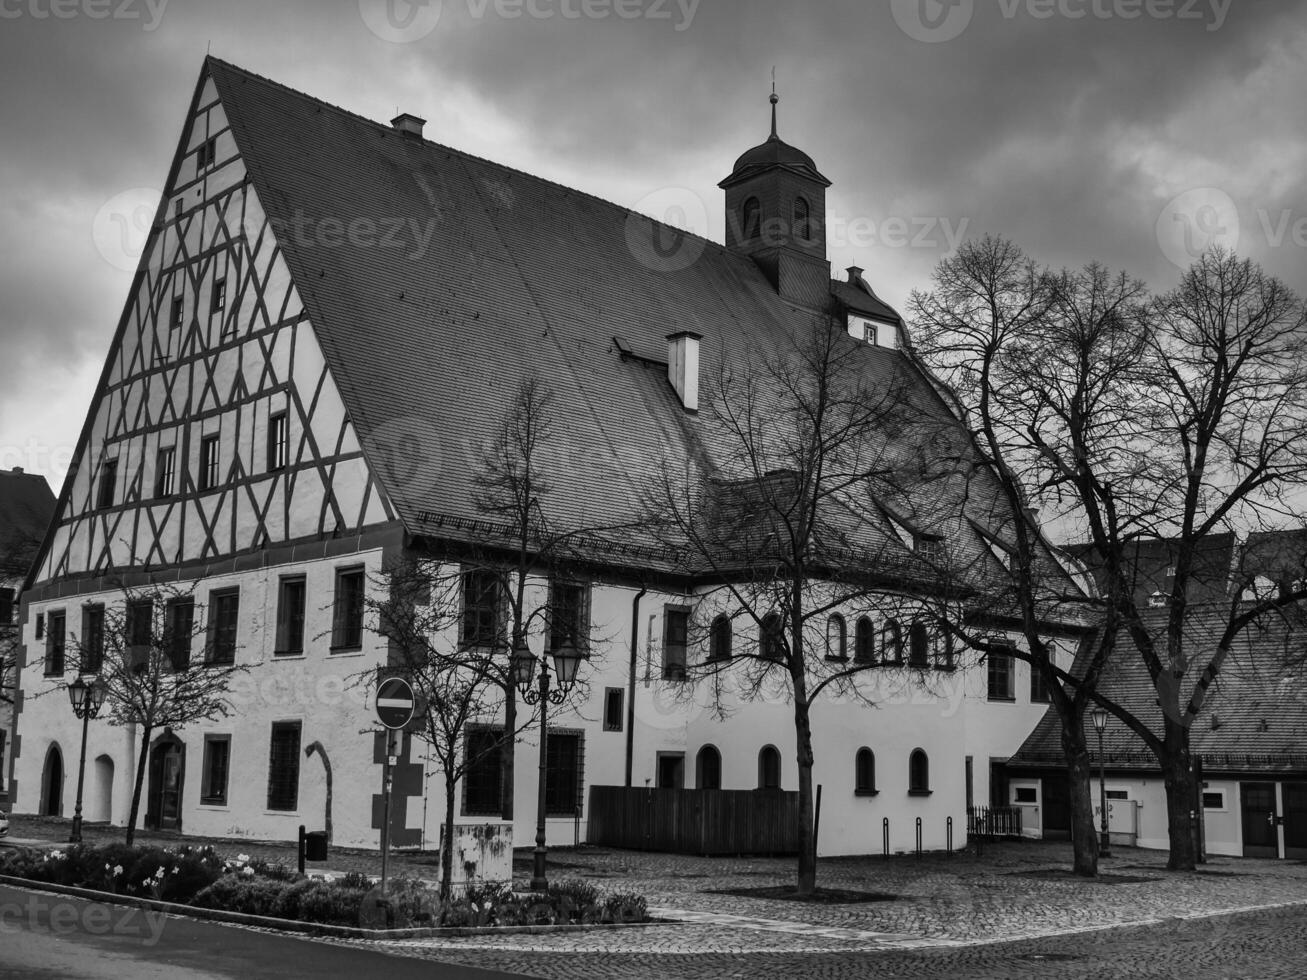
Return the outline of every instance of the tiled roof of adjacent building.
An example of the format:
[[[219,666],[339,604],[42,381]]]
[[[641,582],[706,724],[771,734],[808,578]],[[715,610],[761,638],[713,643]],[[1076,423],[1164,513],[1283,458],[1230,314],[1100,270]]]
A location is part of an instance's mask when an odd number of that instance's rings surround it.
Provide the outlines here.
[[[43,476],[26,473],[19,469],[0,472],[0,573],[19,576],[27,574],[31,562],[53,516],[56,502],[50,486]]]
[[[1258,771],[1307,770],[1307,625],[1301,611],[1294,614],[1271,613],[1246,629],[1237,637],[1190,732],[1192,750],[1203,755],[1207,770]],[[1140,655],[1126,636],[1122,635],[1100,689],[1160,735],[1162,720],[1158,698]],[[1218,607],[1190,608],[1184,645],[1196,661],[1183,683],[1182,691],[1191,691],[1226,624],[1226,617]],[[1059,721],[1052,707],[1008,765],[1014,768],[1060,766],[1062,758]],[[1104,734],[1104,753],[1108,767],[1156,770],[1156,759],[1140,738],[1112,717]],[[1145,615],[1149,631],[1156,637],[1164,630],[1167,610],[1151,610]],[[1074,671],[1079,670],[1097,638],[1085,638]],[[1097,759],[1097,735],[1086,717],[1088,744]]]

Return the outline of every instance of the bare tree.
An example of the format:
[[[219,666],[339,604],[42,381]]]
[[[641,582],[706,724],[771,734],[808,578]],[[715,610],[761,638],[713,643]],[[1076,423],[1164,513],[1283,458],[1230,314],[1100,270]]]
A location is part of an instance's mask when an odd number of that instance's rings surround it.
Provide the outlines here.
[[[922,484],[922,454],[904,450],[906,429],[942,412],[925,403],[920,377],[914,385],[906,362],[850,339],[833,317],[769,355],[750,354],[706,380],[698,427],[706,449],[702,470],[667,464],[663,481],[647,495],[648,524],[680,558],[684,571],[709,584],[698,595],[696,627],[707,637],[707,659],[673,667],[691,683],[710,683],[717,710],[726,710],[732,699],[785,698],[792,704],[799,799],[797,889],[807,895],[816,889],[812,713],[820,697],[838,695],[866,703],[872,696],[858,678],[888,661],[918,668],[921,680],[947,656],[942,645],[932,651],[895,618],[919,607],[912,591],[929,591],[941,585],[921,541],[895,539],[887,506],[902,515],[926,500],[906,490]],[[875,611],[887,629],[883,640],[849,627],[859,613]]]
[[[123,587],[121,605],[86,608],[81,633],[72,637],[70,669],[79,674],[100,676],[105,686],[105,708],[110,725],[138,727],[139,745],[130,812],[126,830],[126,844],[133,844],[152,734],[161,729],[177,731],[188,725],[229,716],[231,709],[231,682],[249,667],[236,664],[234,617],[204,624],[204,607],[196,604],[193,592],[164,584],[144,588]],[[201,660],[195,662],[196,640],[200,639]]]
[[[1284,523],[1307,474],[1307,387],[1302,350],[1304,315],[1299,299],[1251,263],[1219,251],[1202,256],[1172,293],[1150,301],[1140,283],[1096,266],[1054,277],[1040,272],[1010,242],[990,239],[969,244],[939,267],[934,293],[913,298],[926,356],[958,390],[980,444],[1006,483],[1013,512],[1030,497],[1080,522],[1089,536],[1101,591],[1095,603],[1103,624],[1096,646],[1073,677],[1054,668],[1032,643],[1031,662],[1059,683],[1054,693],[1073,782],[1082,782],[1083,710],[1090,700],[1100,703],[1140,738],[1159,760],[1167,791],[1171,868],[1191,870],[1196,859],[1191,813],[1196,796],[1188,732],[1236,636],[1259,617],[1303,598],[1292,589],[1247,602],[1242,582],[1230,589],[1224,628],[1208,643],[1186,642],[1196,558],[1216,533]],[[1111,651],[1128,645],[1142,659],[1164,712],[1159,732],[1098,689]],[[1133,545],[1157,537],[1176,542],[1175,572],[1164,629],[1154,629],[1134,590]],[[1087,783],[1072,794],[1073,810],[1086,810]],[[1034,558],[1033,542],[1016,542],[1021,562]],[[1033,590],[1017,576],[1021,602],[1034,602]],[[1088,838],[1082,811],[1075,821],[1077,844]]]

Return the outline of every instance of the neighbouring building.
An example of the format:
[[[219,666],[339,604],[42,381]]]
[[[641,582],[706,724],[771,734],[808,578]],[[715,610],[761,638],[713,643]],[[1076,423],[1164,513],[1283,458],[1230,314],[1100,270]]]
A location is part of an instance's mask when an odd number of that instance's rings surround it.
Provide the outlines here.
[[[196,670],[217,652],[248,666],[230,719],[160,733],[148,750],[146,823],[215,837],[294,838],[298,824],[321,825],[329,806],[337,844],[377,845],[382,747],[370,707],[351,681],[388,665],[388,644],[364,626],[366,600],[387,561],[417,554],[457,564],[469,548],[507,548],[500,527],[475,506],[471,473],[517,387],[530,376],[549,383],[561,443],[550,450],[550,520],[566,529],[630,527],[644,491],[674,460],[687,470],[714,464],[697,401],[701,380],[807,331],[836,328],[871,373],[902,375],[941,425],[955,420],[913,357],[906,327],[856,270],[832,281],[824,229],[826,179],[807,155],[773,136],[741,156],[726,181],[727,244],[704,241],[604,201],[424,139],[422,120],[406,114],[383,126],[215,59],[205,60],[147,246],[25,600],[22,741],[11,767],[19,812],[72,812],[57,784],[76,762],[77,724],[63,698],[30,696],[69,682],[64,646],[127,587],[161,579],[191,585],[211,624],[210,641],[187,652]],[[874,658],[883,692],[875,708],[833,697],[815,714],[816,782],[822,785],[821,853],[879,852],[886,819],[893,851],[913,848],[918,817],[927,849],[963,843],[968,804],[988,801],[992,768],[1014,753],[1044,711],[1044,694],[1015,659],[956,662],[926,616],[929,580],[903,572],[946,547],[1006,576],[1002,523],[970,493],[919,486],[905,492],[953,509],[936,527],[912,531],[889,515],[853,532],[877,537],[894,556],[880,573],[889,614],[832,613],[825,634],[830,656]],[[594,786],[787,790],[796,786],[792,709],[780,700],[753,700],[718,718],[701,691],[685,692],[682,663],[710,654],[686,627],[713,576],[686,572],[648,535],[594,531],[574,541],[580,558],[563,577],[541,568],[529,578],[528,603],[548,611],[549,629],[531,629],[537,651],[564,638],[587,648],[588,701],[550,715],[547,768],[550,843],[586,840],[588,790]],[[87,767],[86,819],[123,822],[129,805],[135,732],[96,721]],[[418,742],[404,739],[396,779],[395,842],[433,841],[444,809],[440,778]],[[514,787],[517,841],[533,836],[539,734],[530,730],[519,750]],[[499,769],[481,765],[460,790],[459,820],[499,820]],[[1081,626],[1053,620],[1047,626],[1069,665]],[[466,609],[487,604],[468,582]],[[491,599],[485,622],[503,619]]]
[[[1307,859],[1307,623],[1303,609],[1291,607],[1263,616],[1240,632],[1189,734],[1191,748],[1201,772],[1201,805],[1193,807],[1209,854]],[[1201,579],[1186,621],[1185,644],[1191,650],[1213,650],[1226,627],[1237,590],[1250,587],[1263,594],[1304,580],[1304,536],[1299,532],[1262,532],[1239,542],[1223,534],[1205,551],[1207,576]],[[1155,756],[1135,734],[1110,717],[1101,750],[1110,830],[1114,841],[1163,850],[1168,847],[1165,787]],[[1056,719],[1050,711],[1008,764],[1005,801],[1022,809],[1025,834],[1064,839],[1070,832],[1069,800]],[[1100,689],[1155,731],[1161,731],[1161,708],[1143,661],[1128,642],[1119,649],[1104,674]],[[1150,542],[1139,576],[1142,600],[1165,588],[1171,541]],[[1145,626],[1158,637],[1165,633],[1168,608],[1146,609]],[[1096,774],[1099,768],[1098,736],[1085,722]],[[1095,777],[1094,798],[1098,820],[1100,790]]]
[[[0,472],[0,805],[8,804],[7,778],[10,747],[14,742],[13,721],[13,702],[17,695],[17,660],[20,644],[19,615],[22,587],[55,509],[55,498],[45,478],[16,468]]]

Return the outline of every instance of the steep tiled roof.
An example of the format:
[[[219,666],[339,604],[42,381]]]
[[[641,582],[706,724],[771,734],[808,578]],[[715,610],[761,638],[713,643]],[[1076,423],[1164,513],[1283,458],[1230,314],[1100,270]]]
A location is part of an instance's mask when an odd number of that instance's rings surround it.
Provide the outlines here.
[[[1307,650],[1307,631],[1303,620],[1271,614],[1248,628],[1237,638],[1191,731],[1191,748],[1204,756],[1208,772],[1225,769],[1240,771],[1307,770],[1307,665],[1302,662]],[[1121,636],[1100,690],[1160,734],[1163,714],[1142,660],[1127,637]],[[1191,609],[1186,632],[1186,647],[1199,661],[1184,682],[1190,691],[1226,623],[1218,608]],[[1154,756],[1135,734],[1111,717],[1104,735],[1104,753],[1109,767],[1156,769]],[[1018,767],[1055,765],[1062,760],[1058,720],[1052,707],[1008,765]],[[1155,637],[1165,629],[1165,609],[1148,612],[1146,622]],[[1079,670],[1096,637],[1086,638],[1074,670]],[[1091,749],[1097,758],[1097,735],[1086,718],[1086,731]]]
[[[367,120],[215,59],[207,62],[255,189],[276,227],[291,271],[365,450],[383,436],[414,429],[439,442],[401,483],[376,464],[372,469],[411,532],[454,535],[478,517],[468,477],[521,380],[535,374],[553,390],[557,437],[544,464],[554,490],[541,506],[557,526],[598,529],[644,563],[657,560],[658,541],[629,525],[637,516],[642,495],[670,465],[699,473],[715,471],[728,453],[698,416],[682,409],[666,377],[667,335],[688,329],[702,336],[702,375],[709,376],[765,353],[783,351],[828,322],[827,315],[786,303],[752,260],[611,203]],[[927,415],[952,418],[907,354],[849,341],[869,382],[887,391],[903,377]],[[404,228],[397,237],[325,243],[310,233],[330,220],[338,227]],[[984,547],[961,517],[962,491],[952,504],[914,509],[951,512],[953,529],[977,555]],[[897,313],[852,285],[859,303],[897,321]],[[901,436],[896,453],[918,456],[922,449]],[[973,485],[964,496],[979,513],[987,508]],[[980,515],[999,533],[1003,523]],[[915,495],[939,497],[938,487]],[[889,542],[887,528],[872,532]]]
[[[1233,533],[1207,535],[1197,546],[1186,596],[1191,603],[1219,602],[1228,594],[1238,543]],[[1167,572],[1176,562],[1176,543],[1168,539],[1135,540],[1129,547],[1127,559],[1135,569],[1134,595],[1136,604],[1146,605],[1149,596],[1156,592],[1169,593],[1173,585],[1173,577]],[[1100,583],[1099,560],[1093,544],[1071,544],[1065,549],[1086,564]]]
[[[44,477],[15,470],[0,472],[0,573],[11,575],[25,575],[53,515],[55,508],[55,497]]]

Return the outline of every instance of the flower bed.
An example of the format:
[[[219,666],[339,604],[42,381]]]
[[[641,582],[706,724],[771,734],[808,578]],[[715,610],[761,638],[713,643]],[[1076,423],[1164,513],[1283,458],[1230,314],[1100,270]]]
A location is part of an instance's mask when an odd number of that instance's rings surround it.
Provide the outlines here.
[[[605,894],[588,882],[570,879],[550,885],[546,893],[516,894],[506,885],[473,885],[459,898],[442,901],[435,890],[419,879],[403,877],[391,880],[384,898],[374,880],[363,874],[301,876],[287,866],[238,855],[233,861],[222,858],[210,847],[196,848],[128,847],[120,843],[94,847],[80,845],[47,852],[16,850],[0,854],[0,874],[36,882],[89,889],[204,908],[312,923],[380,929],[435,927],[490,927],[649,922],[644,897],[628,893]]]

